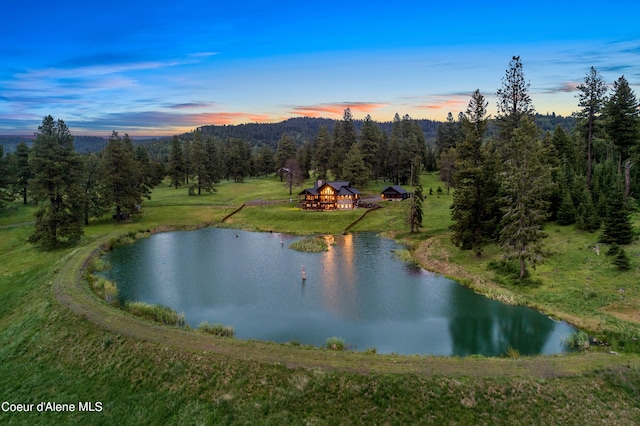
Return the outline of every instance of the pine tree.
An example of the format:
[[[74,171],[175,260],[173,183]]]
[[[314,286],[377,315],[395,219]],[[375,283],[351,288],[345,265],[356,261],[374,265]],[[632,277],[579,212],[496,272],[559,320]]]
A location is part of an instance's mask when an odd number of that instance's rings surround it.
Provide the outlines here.
[[[313,166],[315,170],[315,176],[319,179],[326,180],[330,166],[331,160],[331,137],[326,126],[322,125],[320,128],[314,143]]]
[[[221,145],[218,140],[208,136],[205,140],[206,158],[206,170],[210,180],[213,184],[218,183],[223,176],[222,153]],[[273,171],[273,166],[271,166],[269,170]],[[214,186],[211,190],[215,191]]]
[[[174,135],[171,144],[169,166],[170,185],[176,189],[184,183],[185,167],[183,153],[180,140],[177,135]]]
[[[487,155],[483,145],[488,119],[486,108],[488,104],[480,91],[476,90],[473,94],[466,111],[465,117],[462,123],[462,130],[465,137],[456,150],[454,181],[456,186],[451,207],[452,222],[452,243],[464,250],[473,250],[477,256],[481,255],[483,247],[491,237],[495,222],[492,213],[492,207],[496,202],[495,197],[497,188],[492,168],[488,167]]]
[[[83,234],[82,223],[83,219],[82,190],[80,183],[81,163],[78,154],[74,152],[73,137],[62,119],[56,121],[50,115],[44,118],[33,143],[31,160],[31,166],[33,174],[32,185],[32,192],[34,199],[40,202],[40,208],[36,214],[36,222],[33,233],[29,237],[28,241],[47,249],[54,248],[64,242],[76,242]]]
[[[265,177],[274,172],[275,168],[274,155],[272,149],[264,143],[260,149],[260,154],[259,169],[262,175],[266,176]]]
[[[146,185],[144,172],[141,164],[136,161],[133,144],[129,136],[120,137],[117,132],[113,131],[102,153],[101,166],[101,174],[104,196],[109,204],[115,207],[116,220],[120,223],[125,213],[131,214],[138,212],[139,208],[142,203],[143,196],[148,194],[149,190]]]
[[[84,224],[88,226],[90,217],[100,217],[105,214],[108,209],[107,203],[104,197],[101,175],[100,159],[97,153],[91,153],[83,157],[83,162],[81,184],[83,191],[83,210]]]
[[[423,212],[422,205],[424,198],[423,188],[420,179],[421,168],[420,166],[420,162],[417,158],[413,163],[411,178],[411,183],[413,188],[409,214],[409,218],[411,233],[419,232],[421,226],[423,221]]]
[[[296,151],[293,140],[288,134],[283,134],[278,144],[275,157],[275,161],[277,170],[280,177],[281,182],[283,181],[286,175],[286,171],[285,170],[287,161],[296,157]]]
[[[600,228],[601,220],[592,201],[591,191],[589,190],[585,176],[576,176],[572,188],[572,195],[576,208],[576,212],[575,216],[576,220],[576,227],[580,230],[593,232]]]
[[[541,245],[544,234],[542,227],[548,216],[548,202],[546,198],[550,184],[549,172],[541,160],[541,148],[538,139],[539,131],[531,119],[526,117],[521,120],[520,126],[513,131],[511,143],[507,146],[505,167],[503,172],[502,189],[504,196],[504,204],[500,235],[500,244],[503,250],[504,259],[518,261],[520,265],[519,279],[525,278],[527,263],[534,265],[543,259]]]
[[[18,191],[22,196],[24,206],[27,204],[29,185],[29,180],[31,179],[32,175],[31,167],[29,163],[29,157],[30,149],[23,140],[17,145],[15,154],[16,160],[16,184]]]
[[[393,120],[387,156],[387,178],[397,185],[400,183],[400,173],[401,151],[400,145],[402,137],[402,124],[399,115],[396,113]]]
[[[286,161],[284,167],[285,185],[289,190],[289,194],[292,195],[293,187],[300,187],[304,181],[303,173],[300,167],[299,161],[295,158],[291,158]]]
[[[331,156],[331,163],[330,168],[335,178],[339,180],[343,178],[341,175],[345,158],[351,148],[357,141],[357,133],[350,108],[346,108],[344,111],[342,120],[336,123],[334,130],[334,135]]]
[[[619,155],[619,170],[621,164],[629,158],[630,151],[631,147],[636,146],[640,138],[640,105],[635,95],[624,76],[621,76],[614,84],[613,89],[613,93],[605,105],[604,110],[606,117],[606,127],[608,135],[612,138],[614,145],[617,147]]]
[[[616,255],[614,256],[613,261],[612,263],[615,265],[618,270],[625,271],[630,269],[630,260],[628,256],[623,248],[619,248]]]
[[[411,166],[412,162],[418,161],[417,164],[422,165],[426,156],[426,140],[423,132],[415,121],[409,115],[405,115],[400,124],[400,138],[399,145],[400,153],[398,168],[399,180],[400,184],[407,184],[411,176]]]
[[[535,112],[529,93],[530,84],[525,81],[522,63],[519,56],[513,56],[505,75],[502,80],[502,87],[497,91],[498,103],[497,101],[498,113],[496,119],[496,123],[498,127],[500,139],[505,145],[510,140],[515,129],[519,128],[522,120],[526,117],[532,117]],[[504,153],[504,149],[499,149],[502,158],[505,159]]]
[[[625,204],[624,193],[621,185],[616,185],[612,190],[607,202],[607,214],[604,222],[605,226],[603,232],[602,241],[606,243],[615,243],[621,245],[629,244],[633,239],[633,231],[629,209]]]
[[[363,159],[361,151],[358,143],[352,145],[348,153],[343,162],[343,169],[341,175],[343,179],[350,182],[353,187],[361,187],[366,185],[370,178],[370,171]]]
[[[360,137],[361,151],[364,162],[370,172],[371,177],[377,181],[380,176],[381,170],[381,150],[382,132],[378,124],[367,115],[362,125]]]
[[[201,195],[202,189],[210,193],[213,189],[213,182],[208,171],[208,157],[206,148],[200,129],[196,129],[193,134],[193,141],[191,145],[192,157],[192,175],[194,178],[195,182],[193,182],[189,189],[189,195],[195,195],[195,189],[197,189],[197,195]]]
[[[4,156],[4,149],[2,145],[0,145],[0,209],[3,209],[7,203],[13,201],[15,197],[11,187],[12,180],[10,174],[10,167],[9,162],[6,156]]]
[[[592,153],[593,143],[593,139],[596,129],[596,123],[604,104],[607,90],[606,84],[595,68],[592,66],[584,81],[584,83],[577,87],[581,93],[579,93],[579,105],[582,109],[577,115],[585,121],[585,128],[587,136],[587,184],[589,189],[591,188],[593,156]]]
[[[576,222],[576,210],[570,191],[565,190],[557,213],[557,218],[558,224],[563,226],[570,225]]]
[[[454,120],[453,114],[450,111],[447,116],[446,122],[440,125],[437,130],[435,143],[438,157],[444,151],[455,147],[460,143],[461,143],[464,137],[462,133],[461,123]]]

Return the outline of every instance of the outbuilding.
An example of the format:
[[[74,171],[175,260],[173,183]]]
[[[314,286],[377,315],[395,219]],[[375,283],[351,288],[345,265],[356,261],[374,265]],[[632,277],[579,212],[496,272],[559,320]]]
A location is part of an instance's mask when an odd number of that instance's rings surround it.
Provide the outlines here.
[[[388,187],[384,188],[381,194],[382,200],[393,201],[401,201],[407,199],[411,197],[411,193],[407,191],[399,185],[388,186]]]

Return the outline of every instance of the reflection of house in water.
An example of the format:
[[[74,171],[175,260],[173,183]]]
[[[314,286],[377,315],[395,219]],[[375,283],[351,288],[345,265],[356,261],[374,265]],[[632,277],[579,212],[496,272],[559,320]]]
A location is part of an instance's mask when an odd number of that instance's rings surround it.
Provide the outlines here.
[[[393,186],[389,186],[383,189],[381,196],[383,200],[399,201],[407,199],[411,197],[411,193],[406,190],[400,186],[395,185]]]
[[[337,237],[331,236],[325,236],[325,240],[332,248],[321,254],[321,269],[320,267],[323,301],[325,308],[341,318],[359,318],[360,312],[353,307],[358,305],[358,299],[356,279],[355,250],[352,233]],[[333,248],[334,244],[340,246],[339,251]]]
[[[337,181],[325,182],[319,180],[315,183],[313,188],[308,188],[299,193],[300,204],[303,209],[318,210],[339,210],[352,209],[358,206],[360,198],[360,192],[356,189],[352,187],[348,181]]]

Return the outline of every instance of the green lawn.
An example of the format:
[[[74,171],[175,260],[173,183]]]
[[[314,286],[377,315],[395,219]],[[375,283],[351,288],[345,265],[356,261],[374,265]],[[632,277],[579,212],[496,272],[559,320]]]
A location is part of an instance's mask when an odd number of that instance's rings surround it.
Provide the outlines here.
[[[47,252],[25,243],[33,225],[0,228],[0,400],[15,403],[55,402],[75,405],[89,401],[103,404],[100,412],[42,412],[24,413],[0,411],[0,424],[399,424],[640,424],[640,357],[617,346],[618,355],[610,355],[607,348],[567,356],[498,358],[409,357],[343,352],[216,337],[193,331],[155,326],[106,304],[77,282],[84,260],[98,243],[128,232],[214,224],[245,202],[255,199],[285,201],[277,204],[245,207],[223,224],[251,229],[284,231],[296,234],[340,233],[363,213],[359,211],[320,213],[300,211],[289,203],[288,191],[275,179],[254,179],[243,184],[221,183],[216,193],[189,198],[186,189],[157,188],[144,206],[144,215],[129,223],[115,224],[109,219],[94,221],[87,229],[80,245]],[[614,270],[602,249],[599,257],[591,248],[598,236],[552,225],[547,228],[550,258],[533,273],[542,285],[524,287],[498,281],[485,264],[500,253],[492,246],[480,260],[451,246],[448,236],[450,194],[437,196],[438,178],[425,174],[422,185],[435,189],[425,202],[424,233],[409,236],[404,221],[406,202],[385,203],[383,208],[371,212],[352,230],[385,232],[407,241],[428,269],[439,269],[493,296],[509,296],[600,330],[620,330],[626,339],[638,330],[639,277],[638,242],[629,247],[633,271],[622,273]],[[0,226],[30,222],[35,207],[16,204],[0,215]],[[373,194],[385,185],[381,182],[364,189]]]

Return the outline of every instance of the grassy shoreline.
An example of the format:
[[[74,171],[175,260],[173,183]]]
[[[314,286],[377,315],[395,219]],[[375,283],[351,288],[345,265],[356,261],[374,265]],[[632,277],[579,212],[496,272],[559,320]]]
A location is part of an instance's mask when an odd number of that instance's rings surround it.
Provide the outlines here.
[[[196,228],[202,224],[214,224],[250,197],[248,189],[251,184],[239,184],[243,196],[234,197],[231,183],[216,195],[197,198],[162,188],[147,205],[143,218],[117,226],[106,220],[92,223],[81,245],[44,253],[24,243],[32,225],[0,229],[0,260],[6,269],[0,273],[0,380],[4,400],[15,402],[55,401],[63,403],[91,400],[104,402],[101,413],[0,413],[0,423],[112,423],[117,419],[127,424],[152,423],[307,423],[324,424],[357,423],[521,424],[542,423],[627,424],[640,421],[640,357],[636,354],[609,355],[605,350],[570,355],[510,358],[401,356],[355,353],[225,338],[173,327],[155,325],[104,303],[81,281],[82,271],[93,254],[115,239],[130,232]],[[487,259],[463,259],[464,269],[455,262],[467,253],[455,253],[446,240],[448,201],[447,196],[432,197],[425,233],[416,237],[402,232],[402,203],[395,203],[371,213],[353,229],[384,232],[406,243],[422,264],[486,292],[530,303],[555,295],[571,294],[576,289],[542,288],[511,288],[497,285],[482,264]],[[354,220],[350,214],[329,214],[318,218],[297,212],[287,203],[275,206],[246,207],[222,225],[261,231],[280,230],[295,234],[312,234],[324,230],[339,233]],[[603,284],[592,289],[597,295],[586,299],[588,312],[599,312],[597,302],[620,303],[600,294],[613,289]],[[282,187],[266,181],[256,181],[266,200]],[[562,259],[551,258],[551,273],[562,276]],[[571,304],[564,306],[547,302],[549,311],[560,307],[571,315]],[[596,319],[607,327],[612,320],[604,312]],[[633,297],[634,287],[625,283],[627,296]],[[595,281],[595,267],[585,273]],[[563,239],[552,231],[553,244]],[[27,222],[18,216],[13,223]],[[603,267],[605,259],[594,259]],[[574,244],[584,246],[586,238]],[[435,181],[426,180],[426,189]]]

